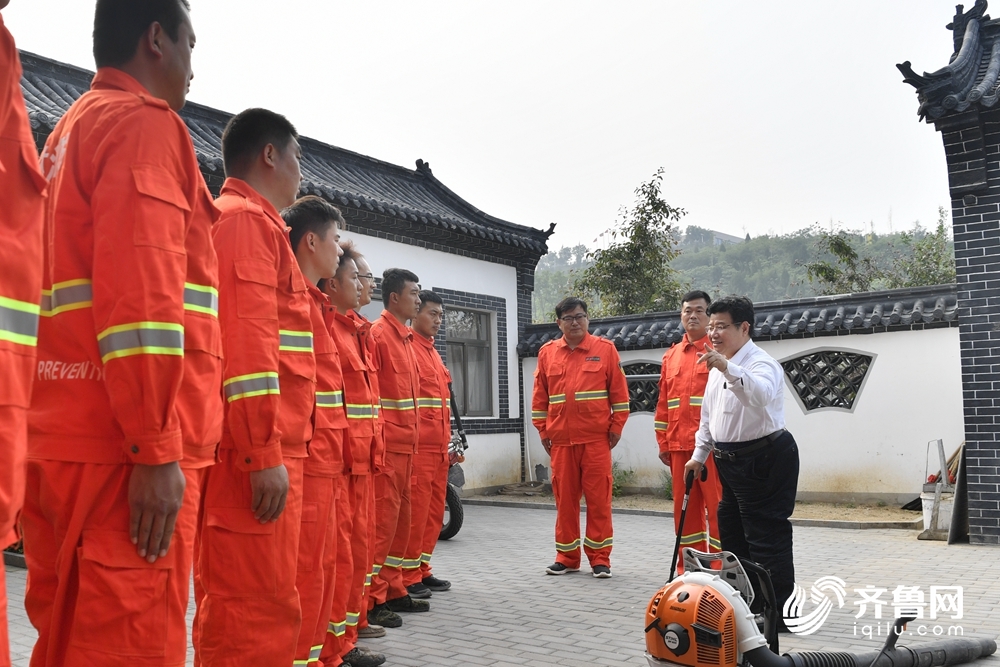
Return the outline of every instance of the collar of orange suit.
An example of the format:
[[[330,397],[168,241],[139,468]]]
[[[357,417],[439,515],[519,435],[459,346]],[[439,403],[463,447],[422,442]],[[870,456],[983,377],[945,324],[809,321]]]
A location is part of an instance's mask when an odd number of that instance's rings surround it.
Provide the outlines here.
[[[434,348],[434,338],[426,338],[411,329],[412,339],[417,343],[424,346],[426,348]]]
[[[250,185],[246,182],[240,179],[233,177],[228,177],[225,181],[220,191],[220,197],[229,194],[238,196],[261,208],[264,214],[279,228],[282,233],[286,233],[288,229],[276,208]]]
[[[391,326],[399,337],[401,339],[413,339],[413,334],[407,326],[399,322],[397,318],[387,310],[383,310],[380,317]]]
[[[167,102],[153,95],[140,83],[132,76],[121,70],[110,67],[104,67],[97,70],[90,87],[95,90],[104,89],[116,89],[125,91],[147,99],[164,108],[170,108]]]
[[[588,330],[581,342],[577,345],[575,349],[579,349],[585,351],[589,351],[593,338],[592,333],[591,335]],[[564,336],[555,341],[555,345],[564,347],[568,347]]]
[[[685,333],[682,338],[681,344],[686,348],[688,346],[693,346],[697,350],[701,352],[705,352],[705,346],[709,343],[709,339],[707,335],[695,341],[690,340],[687,333]]]

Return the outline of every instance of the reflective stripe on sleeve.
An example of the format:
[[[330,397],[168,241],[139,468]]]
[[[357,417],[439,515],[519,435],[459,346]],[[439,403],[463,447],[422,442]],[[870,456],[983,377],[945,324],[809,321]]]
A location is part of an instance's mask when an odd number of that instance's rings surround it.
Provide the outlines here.
[[[262,395],[271,394],[280,395],[278,372],[263,372],[234,377],[227,380],[223,383],[225,397],[229,403],[237,400]]]
[[[658,421],[654,421],[654,430],[661,431],[666,431],[668,427],[668,422]]]
[[[416,403],[418,408],[427,409],[440,409],[444,407],[444,403],[441,398],[425,397],[418,397]]]
[[[184,328],[181,324],[158,322],[140,322],[110,327],[97,335],[99,348],[104,364],[113,359],[141,354],[183,356]]]
[[[63,312],[92,306],[93,293],[91,279],[75,279],[54,284],[51,289],[42,291],[41,310],[40,315],[46,317],[51,317]]]
[[[629,412],[629,403],[613,403],[612,406],[612,412]]]
[[[575,400],[578,401],[597,400],[608,399],[609,395],[607,390],[601,390],[597,391],[586,391],[576,392],[574,396]]]
[[[366,404],[346,404],[346,416],[350,419],[371,419],[377,417],[377,411],[374,406]]]
[[[532,411],[532,420],[542,420],[547,419],[548,413],[547,411]]]
[[[689,399],[689,405],[693,407],[701,407],[703,403],[703,396],[691,396]]]
[[[205,286],[189,283],[185,283],[184,290],[184,308],[191,311],[203,313],[218,317],[219,302],[217,290],[210,286]]]
[[[680,405],[680,398],[670,398],[667,402],[668,409],[677,409]]]
[[[336,391],[326,392],[316,391],[316,405],[320,408],[336,408],[344,406],[343,397],[343,391],[340,390]]]
[[[284,330],[279,330],[279,351],[304,352],[311,352],[313,348],[313,336],[311,332],[300,332]]]
[[[566,399],[566,395],[564,394],[549,395],[549,401],[550,405],[553,404],[565,403]]]
[[[41,309],[39,305],[20,301],[0,296],[0,340],[6,341],[34,348],[37,344],[38,322]]]
[[[383,409],[388,410],[406,411],[415,409],[414,399],[393,399],[381,398],[381,405]]]

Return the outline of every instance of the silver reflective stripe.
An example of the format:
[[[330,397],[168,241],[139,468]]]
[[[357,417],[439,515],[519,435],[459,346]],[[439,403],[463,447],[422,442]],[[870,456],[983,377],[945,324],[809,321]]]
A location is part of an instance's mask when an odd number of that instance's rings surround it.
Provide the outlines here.
[[[191,310],[197,312],[201,312],[217,316],[219,307],[218,293],[213,287],[185,283],[184,294],[184,306],[186,310]]]
[[[381,400],[382,408],[388,410],[411,410],[415,408],[414,399],[388,399],[383,397]]]
[[[169,323],[143,322],[112,327],[98,335],[99,350],[105,363],[112,359],[139,354],[150,354],[183,355],[184,332],[182,326]]]
[[[373,418],[377,416],[377,413],[371,405],[355,404],[347,404],[346,409],[347,418]]]
[[[43,290],[41,305],[41,315],[49,317],[64,311],[88,306],[92,304],[93,294],[91,280],[79,279],[54,284],[51,290]]]
[[[280,394],[278,373],[256,373],[232,378],[224,382],[224,393],[228,403],[243,398],[266,394]]]
[[[0,339],[28,346],[33,346],[37,345],[38,321],[40,308],[36,305],[0,297]]]
[[[281,330],[279,332],[279,350],[300,352],[305,351],[311,351],[313,348],[313,337],[311,332],[300,332]]]
[[[318,391],[316,393],[316,403],[318,407],[323,407],[327,408],[343,406],[343,391],[322,392]]]

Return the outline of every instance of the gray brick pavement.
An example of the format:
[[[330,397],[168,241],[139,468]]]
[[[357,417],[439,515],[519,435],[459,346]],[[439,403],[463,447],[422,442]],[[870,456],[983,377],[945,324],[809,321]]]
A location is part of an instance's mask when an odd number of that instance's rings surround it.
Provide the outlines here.
[[[453,581],[453,590],[433,595],[430,613],[405,615],[403,627],[367,644],[388,654],[387,665],[414,667],[476,665],[499,667],[564,665],[578,667],[643,666],[645,604],[668,576],[672,527],[668,518],[615,515],[614,578],[595,580],[588,571],[559,577],[545,576],[542,571],[553,559],[553,513],[533,509],[467,506],[464,528],[454,540],[438,544],[434,558],[435,574]],[[834,611],[818,633],[807,637],[782,635],[782,650],[874,650],[884,638],[876,636],[871,610],[857,621],[854,588],[870,585],[893,589],[896,585],[917,586],[927,595],[931,585],[964,586],[964,619],[921,622],[930,633],[937,626],[961,626],[967,636],[999,637],[1000,633],[1000,580],[995,569],[1000,553],[997,548],[916,541],[916,531],[795,528],[796,579],[807,588],[820,576],[835,575],[848,582],[847,605]],[[26,667],[35,635],[23,612],[24,571],[7,568],[14,665]],[[899,644],[917,644],[933,637],[903,636]],[[1000,657],[978,662],[983,667],[1000,667]],[[871,626],[873,639],[863,637],[865,625]]]

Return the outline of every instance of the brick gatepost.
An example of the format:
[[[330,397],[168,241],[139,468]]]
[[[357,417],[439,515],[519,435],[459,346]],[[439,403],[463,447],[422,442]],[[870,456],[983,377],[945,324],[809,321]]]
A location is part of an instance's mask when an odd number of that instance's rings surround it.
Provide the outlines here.
[[[970,543],[1000,545],[1000,103],[1000,25],[991,24],[985,0],[980,0],[966,13],[960,4],[949,28],[952,32],[955,52],[948,66],[930,74],[917,75],[908,62],[897,66],[904,76],[904,81],[917,89],[920,119],[933,124],[942,135],[948,167],[957,280],[969,502]]]

